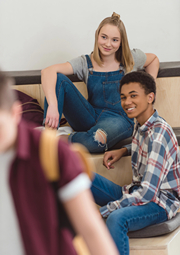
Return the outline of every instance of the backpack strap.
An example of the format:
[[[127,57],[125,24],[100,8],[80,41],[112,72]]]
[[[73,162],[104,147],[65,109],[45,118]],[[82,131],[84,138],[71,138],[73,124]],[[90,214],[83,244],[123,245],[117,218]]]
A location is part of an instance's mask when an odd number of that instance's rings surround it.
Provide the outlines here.
[[[58,158],[58,143],[59,139],[56,134],[56,131],[47,129],[44,131],[42,131],[40,141],[40,145],[39,149],[40,159],[46,178],[51,181],[57,181],[60,177],[59,165]],[[71,150],[78,154],[83,164],[83,168],[88,175],[91,180],[92,177],[92,173],[95,169],[94,165],[89,153],[86,148],[82,145],[77,143],[71,145]],[[86,244],[81,236],[76,236],[76,238],[74,238],[73,243],[75,249],[78,255],[90,255],[90,253],[86,245]]]
[[[41,132],[40,144],[39,151],[41,164],[43,168],[46,178],[50,181],[57,181],[60,177],[59,165],[58,158],[58,144],[59,138],[60,137],[56,136],[56,131],[47,129]],[[70,147],[72,151],[79,155],[82,162],[84,171],[86,172],[91,180],[93,176],[93,172],[95,172],[95,167],[92,159],[87,149],[82,145],[78,143],[72,143]]]
[[[71,150],[78,154],[79,155],[81,160],[83,164],[83,168],[86,173],[89,177],[91,180],[93,177],[93,172],[95,172],[95,168],[94,163],[87,149],[81,144],[77,143],[73,143],[72,145],[71,143]]]
[[[56,136],[56,132],[55,130],[51,130],[47,129],[41,133],[39,152],[41,164],[45,174],[46,178],[50,181],[57,181],[60,177],[59,165],[58,158],[58,137]]]

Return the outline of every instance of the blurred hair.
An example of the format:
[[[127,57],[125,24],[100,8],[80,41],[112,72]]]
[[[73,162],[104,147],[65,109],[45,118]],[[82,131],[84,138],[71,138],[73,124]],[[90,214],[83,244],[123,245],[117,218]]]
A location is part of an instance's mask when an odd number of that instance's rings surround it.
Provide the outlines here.
[[[11,85],[13,85],[13,80],[7,76],[6,75],[4,72],[0,71],[0,109],[6,110],[10,110],[12,106],[17,99],[15,91],[11,88]]]
[[[102,66],[103,62],[101,58],[100,53],[98,46],[98,37],[101,29],[104,25],[108,24],[113,25],[117,27],[120,33],[121,39],[121,43],[119,48],[115,54],[116,60],[121,63],[126,68],[126,72],[130,72],[133,68],[134,64],[134,61],[130,50],[125,27],[121,19],[120,20],[120,15],[119,15],[114,12],[113,13],[111,17],[109,17],[105,18],[100,24],[95,33],[95,41],[93,55],[94,60],[98,63],[98,65]]]
[[[136,71],[138,72],[131,72],[127,74],[121,79],[120,84],[120,92],[121,94],[121,89],[123,85],[131,83],[139,83],[142,88],[143,88],[146,95],[147,95],[152,92],[156,95],[156,84],[154,78],[149,74],[145,72],[141,71]],[[153,105],[155,101],[155,97],[152,103]]]

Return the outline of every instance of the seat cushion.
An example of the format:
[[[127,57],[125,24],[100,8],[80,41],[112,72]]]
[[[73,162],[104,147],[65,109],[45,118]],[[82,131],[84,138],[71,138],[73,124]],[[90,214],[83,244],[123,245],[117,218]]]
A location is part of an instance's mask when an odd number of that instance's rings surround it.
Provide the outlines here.
[[[33,98],[25,93],[24,93],[20,91],[16,90],[15,89],[18,100],[21,102],[22,112],[22,119],[26,120],[27,121],[33,122],[35,126],[41,126],[43,121],[44,110],[41,107],[38,101],[34,98]]]
[[[173,130],[176,136],[179,146],[180,146],[180,127],[174,127]]]
[[[119,149],[126,145],[130,144],[132,141],[132,137],[130,137],[125,139],[121,141],[120,141],[110,148],[109,150],[114,150]]]
[[[180,213],[177,213],[175,217],[172,218],[172,219],[165,222],[154,225],[152,225],[148,227],[141,229],[142,230],[132,231],[128,232],[128,236],[131,238],[143,238],[159,236],[166,234],[167,234],[173,231],[180,226]]]

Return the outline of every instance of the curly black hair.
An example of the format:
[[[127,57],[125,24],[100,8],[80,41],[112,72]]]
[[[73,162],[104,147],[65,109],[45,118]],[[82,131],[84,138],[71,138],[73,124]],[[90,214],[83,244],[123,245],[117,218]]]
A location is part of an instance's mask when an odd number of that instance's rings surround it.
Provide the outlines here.
[[[143,71],[134,71],[127,74],[121,79],[120,84],[120,92],[121,94],[121,89],[124,84],[135,83],[139,83],[140,85],[144,90],[146,95],[152,92],[156,95],[156,84],[154,78],[149,74]],[[154,101],[151,103],[154,104],[155,100],[154,98]]]

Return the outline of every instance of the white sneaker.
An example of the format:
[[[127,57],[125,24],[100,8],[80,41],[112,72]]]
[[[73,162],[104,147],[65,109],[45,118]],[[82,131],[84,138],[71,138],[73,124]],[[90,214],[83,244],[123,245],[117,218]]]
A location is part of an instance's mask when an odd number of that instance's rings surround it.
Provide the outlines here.
[[[65,127],[59,127],[57,131],[57,136],[62,135],[70,135],[73,131],[73,129],[72,128],[68,126],[63,126]]]

